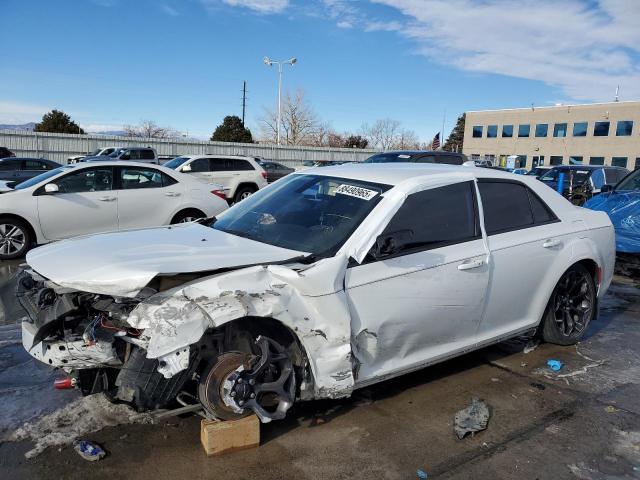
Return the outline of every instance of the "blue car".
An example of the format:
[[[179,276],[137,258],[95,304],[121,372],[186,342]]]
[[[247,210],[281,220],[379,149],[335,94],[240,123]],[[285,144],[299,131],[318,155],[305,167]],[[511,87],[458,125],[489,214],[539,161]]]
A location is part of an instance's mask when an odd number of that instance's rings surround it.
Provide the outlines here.
[[[615,187],[603,186],[601,194],[593,197],[584,204],[585,208],[606,212],[609,216],[615,229],[616,237],[616,252],[640,254],[640,168],[626,176]]]

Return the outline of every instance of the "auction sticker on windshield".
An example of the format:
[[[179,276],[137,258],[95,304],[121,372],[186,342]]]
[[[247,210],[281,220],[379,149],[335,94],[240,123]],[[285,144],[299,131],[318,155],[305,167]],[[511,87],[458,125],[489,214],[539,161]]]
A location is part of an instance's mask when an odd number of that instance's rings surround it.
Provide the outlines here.
[[[350,196],[366,200],[370,200],[375,197],[378,193],[377,191],[351,185],[345,184],[341,184],[335,191],[336,194],[341,194]]]

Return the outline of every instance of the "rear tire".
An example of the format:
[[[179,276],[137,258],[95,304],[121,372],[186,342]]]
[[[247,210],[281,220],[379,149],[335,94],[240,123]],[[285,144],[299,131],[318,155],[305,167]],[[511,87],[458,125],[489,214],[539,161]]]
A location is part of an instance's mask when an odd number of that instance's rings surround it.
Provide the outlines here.
[[[185,223],[194,221],[201,218],[205,218],[206,214],[198,210],[194,209],[184,210],[176,214],[172,220],[171,224]]]
[[[18,258],[24,256],[31,247],[34,240],[33,235],[29,226],[25,221],[9,217],[0,217],[0,260],[6,260]]]
[[[593,278],[590,273],[583,265],[575,264],[564,273],[558,282],[550,298],[542,320],[541,338],[546,342],[561,345],[573,345],[581,339],[595,315],[596,307],[596,292]]]
[[[243,186],[238,188],[234,197],[234,202],[237,203],[247,198],[254,193],[255,193],[256,189],[254,187],[248,186]]]

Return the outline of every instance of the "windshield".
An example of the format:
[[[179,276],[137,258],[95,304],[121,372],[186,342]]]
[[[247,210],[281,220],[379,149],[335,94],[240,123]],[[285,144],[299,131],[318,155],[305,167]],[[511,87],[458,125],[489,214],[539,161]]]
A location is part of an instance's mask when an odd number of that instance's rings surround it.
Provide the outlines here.
[[[630,175],[629,175],[620,182],[615,188],[616,191],[640,191],[640,170],[637,170]]]
[[[551,169],[539,178],[541,181],[550,182],[557,182],[559,173],[562,172],[565,174],[565,183],[571,181],[575,184],[581,184],[588,180],[591,172],[584,170],[569,170]],[[570,176],[570,175],[572,176],[572,181]]]
[[[163,166],[167,167],[168,168],[175,169],[190,159],[192,157],[185,156],[181,156],[173,159],[163,164]]]
[[[396,153],[385,153],[383,154],[378,154],[370,157],[363,162],[366,163],[379,163],[402,162],[410,162],[411,156],[410,154]]]
[[[97,149],[92,152],[88,153],[87,156],[97,156],[101,151],[101,149]]]
[[[337,251],[381,199],[381,194],[391,188],[387,185],[318,175],[293,175],[280,180],[271,186],[252,195],[225,212],[213,224],[212,228],[260,242],[298,251],[308,252],[317,255],[331,255]]]
[[[110,155],[109,153],[109,157],[113,158],[117,158],[125,149],[115,149]]]
[[[14,186],[14,190],[19,190],[28,188],[35,185],[64,171],[70,167],[60,167],[53,170],[48,171],[18,184]]]

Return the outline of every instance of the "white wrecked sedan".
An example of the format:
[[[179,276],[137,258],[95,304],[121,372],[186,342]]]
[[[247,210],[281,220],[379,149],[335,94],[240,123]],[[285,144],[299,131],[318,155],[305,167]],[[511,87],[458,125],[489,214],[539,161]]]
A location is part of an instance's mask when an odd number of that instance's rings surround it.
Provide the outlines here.
[[[345,397],[357,389],[535,329],[545,341],[566,345],[577,342],[596,315],[598,303],[611,282],[614,263],[614,232],[606,214],[576,207],[537,180],[477,167],[404,164],[342,165],[306,170],[289,176],[260,191],[209,222],[97,235],[64,241],[36,249],[27,256],[28,267],[19,283],[18,296],[29,317],[23,324],[23,345],[36,359],[69,372],[85,394],[101,391],[141,409],[162,408],[177,400],[199,402],[209,415],[228,420],[254,412],[265,422],[282,418],[296,400]]]

